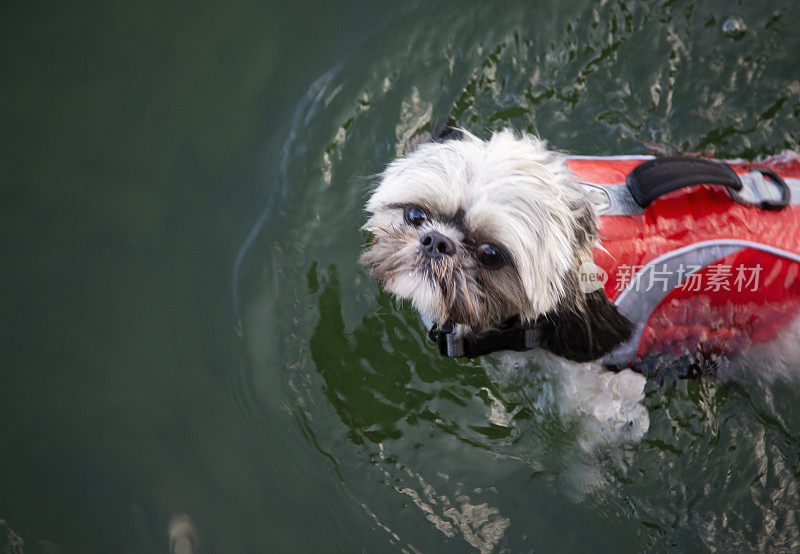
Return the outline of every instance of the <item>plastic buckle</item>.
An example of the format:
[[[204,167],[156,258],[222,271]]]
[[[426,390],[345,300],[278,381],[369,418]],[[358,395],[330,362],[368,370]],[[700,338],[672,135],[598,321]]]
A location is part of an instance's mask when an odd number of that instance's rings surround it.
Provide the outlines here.
[[[464,342],[462,337],[457,334],[457,329],[452,321],[446,321],[440,328],[433,327],[429,332],[429,338],[437,343],[440,353],[447,357],[455,358],[464,356]]]

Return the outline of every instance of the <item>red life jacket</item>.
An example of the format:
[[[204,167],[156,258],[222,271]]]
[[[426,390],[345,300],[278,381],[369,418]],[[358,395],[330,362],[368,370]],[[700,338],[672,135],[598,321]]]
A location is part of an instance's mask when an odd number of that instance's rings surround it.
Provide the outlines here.
[[[652,157],[570,157],[567,162],[577,179],[601,199],[599,230],[602,245],[593,254],[606,295],[634,325],[633,337],[605,358],[606,363],[623,365],[650,355],[681,354],[699,351],[702,355],[739,352],[772,339],[800,314],[800,155],[787,152],[756,163],[725,161],[745,186],[738,192],[715,185],[697,185],[672,191],[657,197],[643,209],[634,199],[626,179],[633,170]]]

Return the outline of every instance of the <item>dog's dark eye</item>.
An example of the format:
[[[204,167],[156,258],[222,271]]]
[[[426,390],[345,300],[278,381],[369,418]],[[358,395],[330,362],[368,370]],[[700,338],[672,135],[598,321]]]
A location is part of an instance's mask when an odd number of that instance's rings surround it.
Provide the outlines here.
[[[503,257],[499,248],[494,245],[487,243],[485,243],[478,246],[476,250],[477,258],[480,263],[486,267],[495,268],[503,264]]]
[[[420,208],[416,206],[411,206],[413,207],[406,208],[404,212],[404,218],[406,222],[417,227],[418,227],[427,221],[428,218],[425,212]]]

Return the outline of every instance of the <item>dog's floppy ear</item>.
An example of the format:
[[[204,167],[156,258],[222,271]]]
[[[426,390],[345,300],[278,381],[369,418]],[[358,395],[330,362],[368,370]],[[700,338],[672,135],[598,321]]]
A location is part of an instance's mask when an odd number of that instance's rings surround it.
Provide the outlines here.
[[[460,140],[464,138],[463,133],[457,128],[458,124],[455,120],[448,116],[439,120],[434,129],[431,135],[431,140],[435,142],[443,142],[447,140]]]
[[[609,352],[631,336],[632,323],[621,314],[613,303],[609,301],[602,289],[585,294],[585,303],[580,307],[564,302],[557,308],[540,319],[542,347],[560,356],[574,361],[583,362],[594,360]]]
[[[409,139],[405,144],[403,148],[403,155],[407,155],[414,150],[421,144],[428,142],[443,142],[447,140],[459,140],[463,139],[463,133],[457,127],[457,122],[448,115],[438,121],[430,134],[426,131],[418,133]]]

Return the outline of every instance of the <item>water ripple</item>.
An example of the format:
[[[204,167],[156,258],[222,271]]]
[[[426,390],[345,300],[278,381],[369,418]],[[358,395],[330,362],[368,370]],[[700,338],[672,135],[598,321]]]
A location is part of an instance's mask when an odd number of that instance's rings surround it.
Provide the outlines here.
[[[797,76],[786,70],[797,65],[798,40],[787,34],[800,23],[795,9],[740,6],[738,15],[691,2],[569,2],[459,6],[443,2],[422,3],[396,10],[338,65],[317,78],[298,102],[281,151],[277,183],[272,183],[267,203],[238,251],[232,274],[234,303],[247,353],[239,383],[241,409],[257,420],[266,408],[289,412],[295,425],[355,501],[396,547],[408,551],[570,550],[592,544],[597,550],[624,549],[795,550],[800,548],[797,516],[800,445],[793,429],[800,418],[796,389],[784,379],[795,367],[761,380],[745,370],[727,381],[678,380],[647,384],[645,402],[650,429],[615,449],[597,448],[586,458],[586,421],[550,410],[540,400],[547,391],[540,382],[504,380],[478,363],[443,360],[428,346],[413,310],[381,293],[355,263],[366,237],[359,230],[371,177],[438,118],[449,114],[479,134],[508,125],[540,133],[555,147],[586,155],[691,151],[745,158],[798,148],[800,93]],[[733,41],[722,28],[734,14],[748,29]],[[571,535],[554,532],[570,520]],[[772,362],[753,361],[757,371]]]

